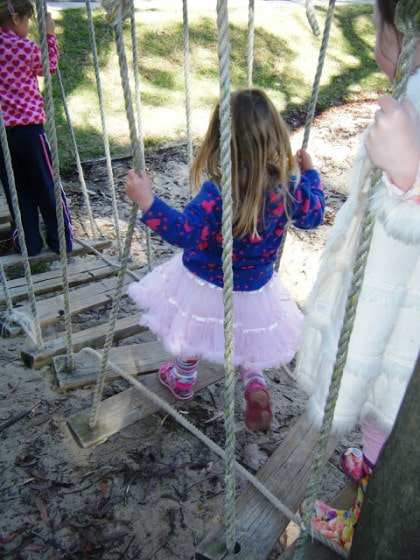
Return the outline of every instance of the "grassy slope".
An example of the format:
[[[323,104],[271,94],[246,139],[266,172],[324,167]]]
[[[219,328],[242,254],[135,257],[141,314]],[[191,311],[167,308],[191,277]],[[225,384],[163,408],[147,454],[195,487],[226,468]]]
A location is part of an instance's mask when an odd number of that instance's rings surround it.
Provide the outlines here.
[[[265,89],[274,100],[289,124],[302,121],[306,114],[318,60],[321,38],[313,36],[302,5],[265,3],[256,2],[253,81],[254,85]],[[142,112],[142,124],[146,146],[186,138],[182,7],[180,2],[171,10],[155,10],[139,7],[136,13]],[[387,86],[387,80],[381,76],[373,58],[374,33],[371,18],[372,7],[368,5],[341,5],[336,8],[320,87],[317,111],[358,99],[376,98]],[[81,159],[103,155],[103,138],[91,43],[85,8],[53,11],[60,48],[60,67],[68,106]],[[192,126],[194,137],[200,136],[208,122],[209,113],[219,90],[218,74],[216,13],[211,16],[192,9],[189,14]],[[102,10],[93,12],[107,130],[113,155],[126,152],[131,148],[113,29],[106,21]],[[229,10],[231,54],[231,88],[245,87],[247,70],[247,27],[248,11],[245,7]],[[55,115],[61,166],[65,169],[74,159],[63,107],[58,88],[54,80]],[[128,20],[124,24],[127,61],[132,65],[130,28]],[[322,30],[327,9],[319,6],[315,12]]]

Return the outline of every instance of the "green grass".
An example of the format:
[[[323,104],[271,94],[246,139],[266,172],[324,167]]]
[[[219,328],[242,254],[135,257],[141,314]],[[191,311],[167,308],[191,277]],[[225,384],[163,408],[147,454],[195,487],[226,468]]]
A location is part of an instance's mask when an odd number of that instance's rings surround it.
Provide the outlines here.
[[[304,7],[299,5],[280,5],[257,3],[255,15],[255,28],[253,82],[256,87],[261,87],[272,97],[285,119],[289,122],[296,116],[300,123],[306,114],[318,60],[321,38],[313,35],[306,18]],[[155,10],[139,7],[136,14],[142,111],[142,123],[146,148],[165,142],[186,139],[186,127],[183,58],[183,29],[181,9]],[[317,112],[355,100],[375,98],[389,86],[373,59],[374,34],[371,5],[341,5],[336,8],[319,93]],[[90,37],[85,8],[53,11],[60,51],[60,70],[81,160],[101,156],[104,152],[102,128]],[[189,13],[190,44],[190,72],[193,134],[196,139],[201,136],[208,122],[209,113],[219,92],[216,15],[203,15],[196,10]],[[107,131],[112,155],[125,154],[130,151],[130,138],[113,29],[106,21],[102,9],[93,13]],[[246,86],[247,19],[248,9],[230,9],[231,89]],[[68,168],[75,160],[57,81],[53,78],[53,91],[60,164],[63,170]],[[133,89],[130,27],[127,20],[124,24],[126,52]],[[322,31],[326,15],[326,7],[318,7],[315,12]]]

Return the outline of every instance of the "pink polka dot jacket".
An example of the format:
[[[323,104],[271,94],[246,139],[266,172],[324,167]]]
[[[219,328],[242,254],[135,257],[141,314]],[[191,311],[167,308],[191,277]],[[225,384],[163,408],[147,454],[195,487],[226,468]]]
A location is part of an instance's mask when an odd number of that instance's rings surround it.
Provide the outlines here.
[[[221,225],[222,221],[222,201],[220,189],[208,180],[193,200],[188,203],[183,212],[178,211],[156,196],[151,206],[143,215],[141,219],[145,224],[172,245],[183,248],[183,264],[190,272],[219,287],[223,286]],[[266,284],[272,277],[278,251],[287,222],[281,186],[273,191],[267,192],[265,215],[258,230],[259,236],[248,235],[240,239],[233,239],[233,270],[235,291],[250,291],[257,290]],[[309,170],[302,174],[300,181],[294,188],[294,200],[289,213],[292,223],[300,229],[313,229],[322,223],[324,214],[325,202],[322,184],[318,172],[314,170]]]
[[[43,99],[39,89],[37,76],[43,76],[41,51],[38,45],[30,39],[19,37],[14,31],[0,28],[0,99],[5,125],[9,127],[24,125],[41,124],[45,122],[45,116]],[[55,73],[57,68],[58,54],[57,41],[55,35],[47,35],[48,50],[51,74]]]

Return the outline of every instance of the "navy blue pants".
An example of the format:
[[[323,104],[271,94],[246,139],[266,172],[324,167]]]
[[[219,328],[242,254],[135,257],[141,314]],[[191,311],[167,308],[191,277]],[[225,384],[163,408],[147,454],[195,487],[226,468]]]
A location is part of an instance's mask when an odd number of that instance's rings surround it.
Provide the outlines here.
[[[43,241],[40,231],[39,212],[44,222],[46,233],[46,243],[52,251],[59,253],[58,223],[56,213],[56,202],[54,190],[54,182],[50,148],[42,124],[11,127],[6,130],[11,157],[25,240],[29,256],[37,255],[43,248]],[[61,200],[64,221],[66,245],[66,252],[72,252],[73,238],[71,220],[64,192],[61,189]],[[13,220],[15,219],[10,195],[9,184],[2,150],[0,144],[0,178],[3,185],[9,207]],[[16,248],[20,249],[18,236],[15,231],[13,238]]]

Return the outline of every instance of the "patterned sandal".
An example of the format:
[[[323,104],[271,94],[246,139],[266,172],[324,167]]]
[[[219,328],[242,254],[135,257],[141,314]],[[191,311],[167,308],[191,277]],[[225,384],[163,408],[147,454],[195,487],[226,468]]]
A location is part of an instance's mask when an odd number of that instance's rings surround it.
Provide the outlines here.
[[[158,378],[163,385],[168,388],[177,400],[182,401],[190,401],[193,397],[193,389],[194,383],[182,383],[176,371],[176,364],[173,362],[166,362],[160,369],[158,373]]]
[[[363,475],[363,454],[361,450],[357,448],[348,448],[343,450],[340,456],[340,464],[343,471],[348,477],[352,482],[358,483]]]

